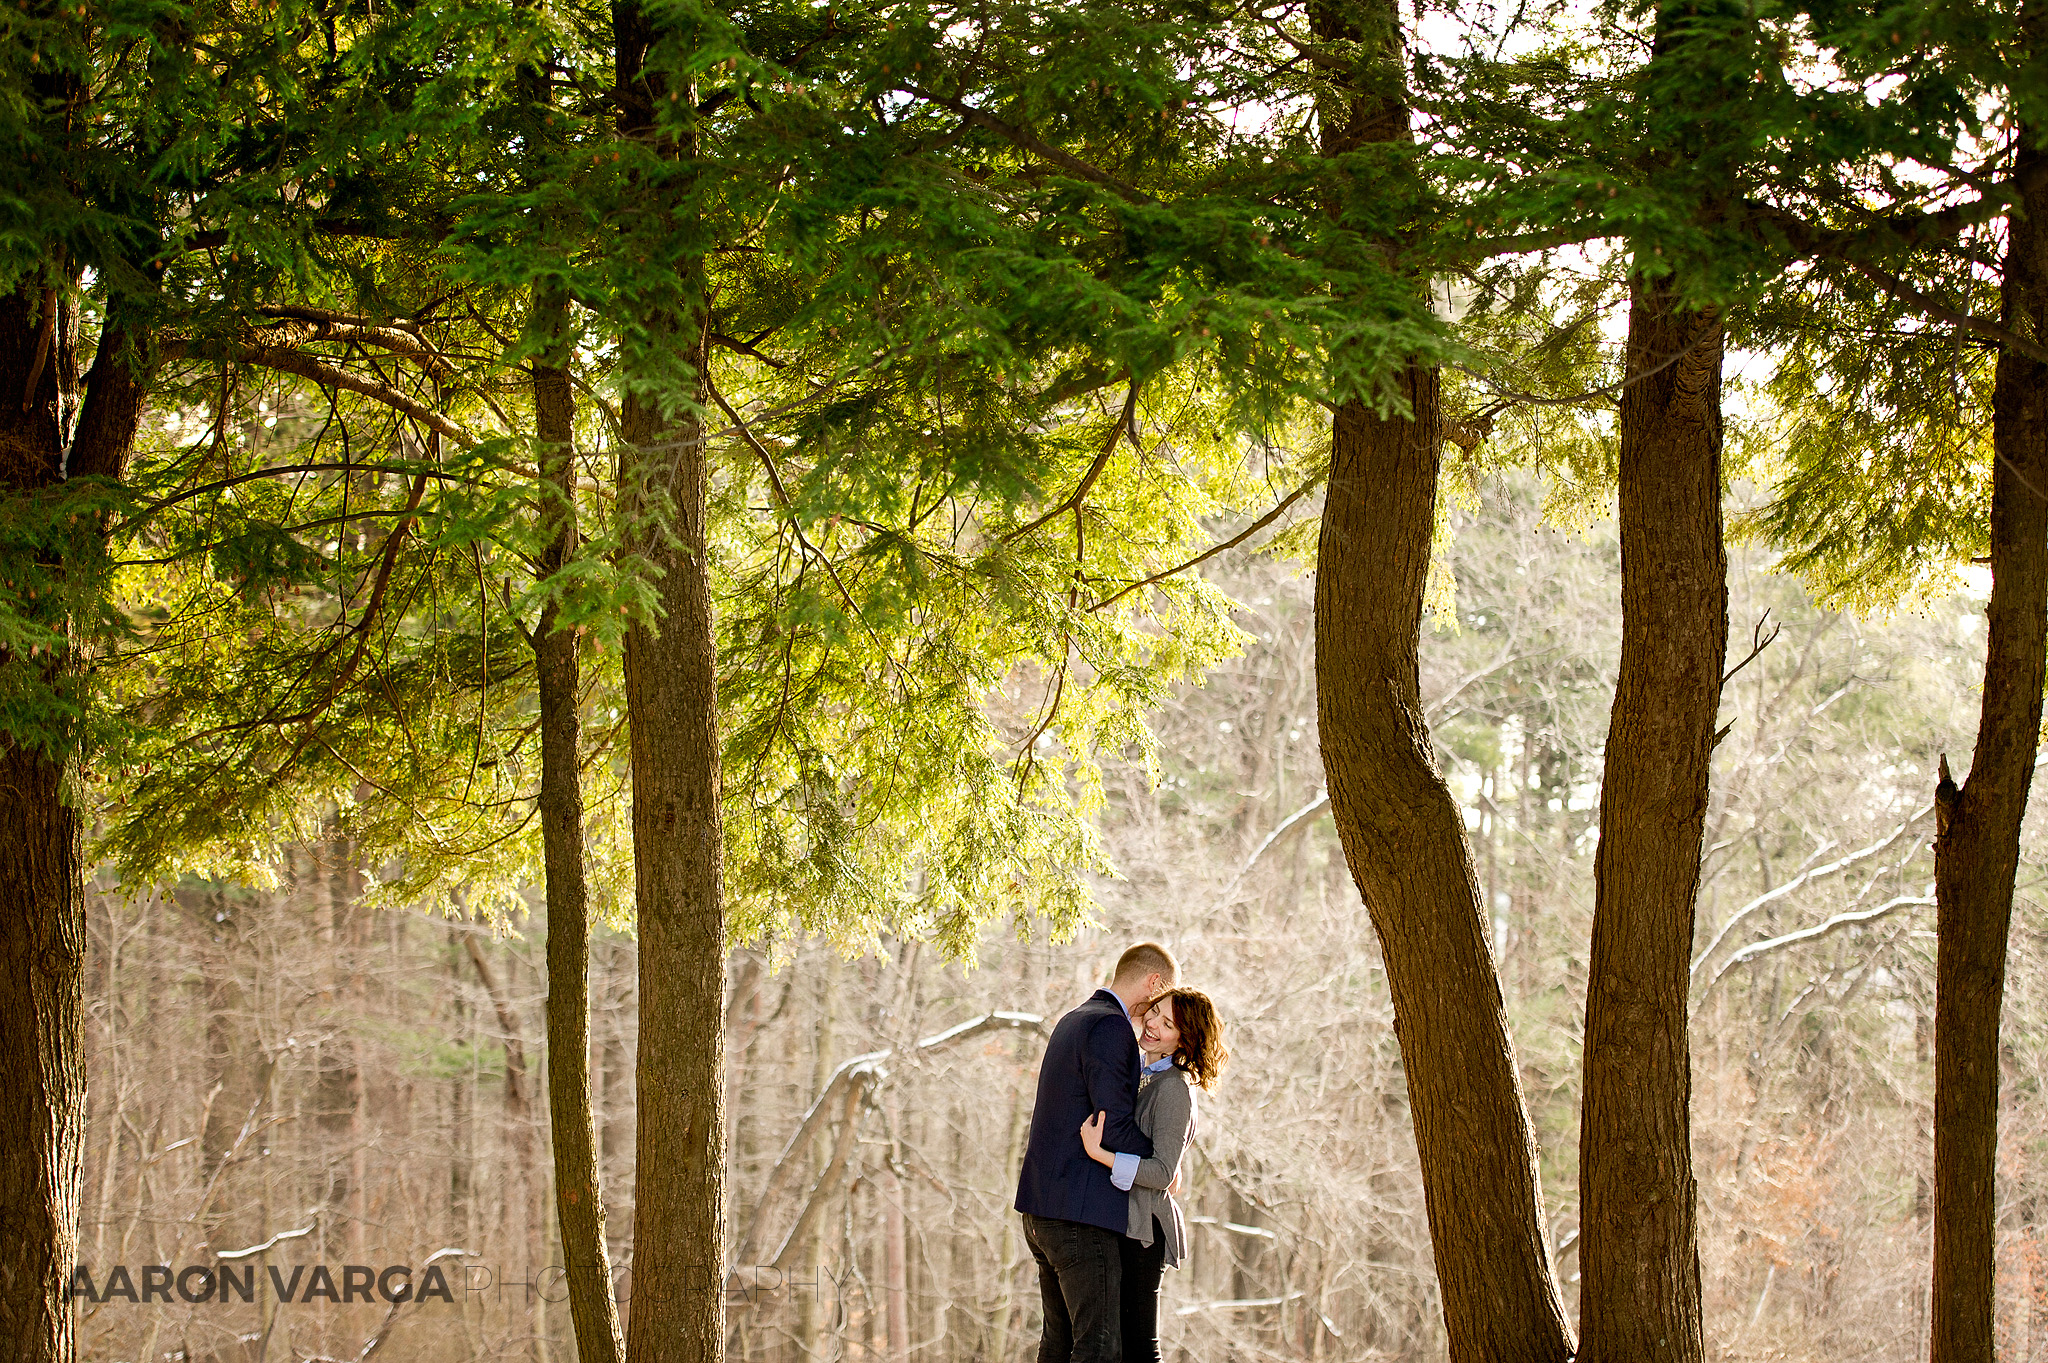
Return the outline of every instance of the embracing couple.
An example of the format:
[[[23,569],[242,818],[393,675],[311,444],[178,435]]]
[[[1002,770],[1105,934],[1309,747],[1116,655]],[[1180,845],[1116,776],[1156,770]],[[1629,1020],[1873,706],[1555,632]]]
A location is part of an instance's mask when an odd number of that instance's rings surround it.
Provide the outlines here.
[[[1176,986],[1177,964],[1165,947],[1149,942],[1133,946],[1120,957],[1112,982],[1058,1021],[1045,1052],[1016,1201],[1040,1276],[1045,1321],[1036,1363],[1157,1363],[1157,1307],[1163,1267],[1179,1265],[1185,1252],[1185,1224],[1176,1199],[1183,1156],[1194,1136],[1194,1088],[1211,1089],[1226,1058],[1219,1019],[1205,994]]]

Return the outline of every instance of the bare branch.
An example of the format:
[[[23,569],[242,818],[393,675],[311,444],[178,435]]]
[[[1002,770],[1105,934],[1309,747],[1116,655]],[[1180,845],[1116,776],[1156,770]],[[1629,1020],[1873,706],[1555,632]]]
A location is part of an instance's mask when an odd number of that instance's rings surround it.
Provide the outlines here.
[[[797,1220],[775,1254],[771,1265],[778,1270],[784,1269],[789,1255],[803,1244],[843,1179],[857,1136],[859,1124],[880,1074],[878,1062],[871,1062],[850,1072],[843,1102],[840,1131],[830,1160],[800,1212]]]
[[[1736,968],[1777,950],[1820,939],[1845,929],[1886,917],[1902,908],[1934,905],[1936,901],[1930,894],[1917,896],[1899,896],[1871,908],[1837,914],[1816,925],[1749,945],[1734,953],[1714,974],[1693,1005],[1695,1010],[1721,981]]]
[[[774,359],[760,351],[757,347],[759,341],[765,337],[756,337],[753,342],[744,342],[719,332],[709,332],[706,337],[710,342],[728,350],[747,356],[778,370],[787,368],[788,362]]]
[[[385,1343],[400,1312],[407,1302],[415,1300],[416,1293],[409,1291],[400,1295],[391,1304],[379,1326],[352,1358],[344,1360],[326,1356],[309,1356],[303,1363],[365,1363]],[[450,1247],[433,1252],[420,1266],[425,1268],[445,1257],[474,1257],[470,1251]]]
[[[1276,846],[1291,835],[1307,827],[1312,820],[1329,802],[1328,791],[1324,788],[1309,803],[1285,817],[1259,844],[1241,866],[1217,901],[1219,907],[1227,907],[1232,904],[1237,890],[1260,860]]]
[[[302,1238],[312,1233],[318,1227],[316,1222],[297,1230],[277,1233],[259,1244],[241,1249],[215,1252],[212,1256],[217,1260],[238,1260],[256,1256],[285,1241]]]
[[[987,1031],[1000,1030],[1028,1030],[1043,1036],[1048,1033],[1041,1015],[1010,1011],[994,1011],[918,1041],[915,1048],[921,1052],[952,1044]]]
[[[1122,434],[1131,429],[1141,385],[1136,382],[1130,382],[1125,403],[1101,450],[1072,493],[1058,505],[1023,526],[1003,536],[1001,542],[1007,544],[1026,535],[1069,510],[1078,508],[1105,468]]]
[[[1091,612],[1103,609],[1135,590],[1158,582],[1198,566],[1202,563],[1241,544],[1262,529],[1273,523],[1295,503],[1319,485],[1328,474],[1325,467],[1282,500],[1270,511],[1234,537],[1175,567],[1130,583],[1112,595],[1086,608]]]
[[[1759,656],[1781,634],[1783,627],[1782,622],[1775,626],[1768,637],[1763,636],[1763,627],[1769,616],[1768,607],[1753,629],[1753,647],[1745,658],[1724,674],[1720,682],[1724,687],[1731,679]]]
[[[1889,293],[1919,309],[1932,319],[1942,321],[1987,338],[2004,348],[2048,364],[2048,347],[2016,333],[1989,318],[1951,308],[1880,267],[1859,261],[1850,261],[1851,267]]]
[[[864,1096],[888,1077],[884,1065],[895,1052],[885,1049],[857,1055],[842,1063],[825,1082],[771,1171],[748,1228],[740,1238],[734,1263],[752,1265],[765,1247],[769,1215],[802,1170],[804,1153],[833,1110],[834,1097],[847,1090],[842,1103],[844,1122],[831,1165],[807,1198],[796,1224],[777,1249],[773,1264],[779,1268],[793,1247],[801,1245],[807,1225],[814,1224],[844,1170],[844,1155],[849,1152]],[[915,1042],[916,1055],[944,1048],[991,1030],[1022,1030],[1044,1035],[1047,1029],[1040,1015],[1015,1011],[992,1011]]]
[[[1692,963],[1689,974],[1696,981],[1705,964],[1721,946],[1732,930],[1760,909],[1787,896],[1816,880],[1836,874],[1889,848],[1934,809],[1930,803],[1898,825],[1882,839],[1832,862],[1801,873],[1750,901],[1732,914]]]

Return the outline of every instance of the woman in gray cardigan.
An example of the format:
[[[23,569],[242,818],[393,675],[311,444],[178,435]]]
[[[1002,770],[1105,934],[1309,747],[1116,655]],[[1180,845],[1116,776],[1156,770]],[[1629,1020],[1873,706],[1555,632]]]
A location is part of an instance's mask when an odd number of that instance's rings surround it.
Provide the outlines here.
[[[1129,1225],[1123,1241],[1120,1305],[1123,1363],[1158,1363],[1157,1303],[1165,1265],[1179,1266],[1185,1254],[1185,1221],[1174,1194],[1179,1188],[1182,1158],[1192,1141],[1196,1121],[1194,1087],[1211,1090],[1227,1057],[1221,1024],[1208,997],[1197,990],[1174,987],[1134,1010],[1142,1020],[1140,1047],[1146,1060],[1134,1111],[1135,1122],[1151,1141],[1154,1155],[1139,1161],[1129,1192]],[[1115,1170],[1117,1155],[1101,1146],[1102,1113],[1082,1125],[1081,1136],[1090,1158]]]

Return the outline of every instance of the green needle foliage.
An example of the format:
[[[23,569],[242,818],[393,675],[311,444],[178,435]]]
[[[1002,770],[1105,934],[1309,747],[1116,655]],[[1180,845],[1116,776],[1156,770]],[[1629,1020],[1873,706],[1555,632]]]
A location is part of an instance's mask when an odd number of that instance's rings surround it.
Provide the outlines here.
[[[108,850],[136,878],[185,867],[260,876],[282,841],[334,826],[385,862],[394,903],[458,884],[467,903],[508,908],[538,869],[529,632],[550,602],[582,639],[597,874],[624,913],[618,646],[653,598],[625,507],[662,508],[615,476],[623,373],[674,409],[697,402],[687,360],[647,319],[708,309],[716,573],[734,922],[743,934],[929,932],[959,952],[993,913],[1082,918],[1099,760],[1146,748],[1145,709],[1235,647],[1226,601],[1182,565],[1284,502],[1282,551],[1302,547],[1327,409],[1417,358],[1445,363],[1464,486],[1493,460],[1533,458],[1553,471],[1556,517],[1578,522],[1607,495],[1616,371],[1600,320],[1620,299],[1618,238],[1642,271],[1674,270],[1754,344],[1773,347],[1780,500],[1750,523],[1836,600],[1880,605],[1981,543],[1981,367],[1945,327],[1897,334],[1912,306],[1875,301],[1860,263],[1981,312],[1984,225],[1936,236],[1903,221],[1997,169],[1980,95],[2025,83],[2008,56],[2013,16],[1974,8],[1699,10],[1668,50],[1645,60],[1649,13],[1614,6],[1556,37],[1560,13],[1474,11],[1459,50],[1402,61],[1377,28],[1356,44],[1316,40],[1307,8],[1175,3],[1136,6],[660,5],[645,63],[677,90],[645,139],[618,136],[608,9],[524,4],[212,6],[11,13],[9,280],[51,283],[88,322],[134,312],[156,363],[150,420],[126,485],[10,502],[0,646],[36,657],[68,636],[96,660],[94,706],[8,668],[2,692],[12,732],[72,732],[92,714]],[[546,577],[531,398],[536,286],[568,296],[577,412],[579,553]],[[1424,136],[1323,158],[1317,117],[1341,81],[1410,83]],[[49,70],[92,91],[92,136],[52,139]],[[1516,252],[1596,242],[1582,269]],[[56,535],[111,543],[105,566]]]
[[[194,252],[187,291],[207,304],[166,338],[155,425],[137,456],[113,594],[128,628],[100,674],[124,741],[100,755],[107,851],[137,880],[187,869],[262,879],[283,842],[323,829],[345,833],[382,873],[382,900],[411,903],[452,887],[467,906],[504,912],[538,876],[537,738],[526,635],[550,600],[582,635],[596,880],[629,915],[618,660],[622,631],[651,601],[626,505],[614,469],[622,357],[650,344],[640,318],[690,301],[682,263],[702,257],[716,338],[713,537],[734,928],[747,937],[822,929],[852,947],[882,931],[933,936],[960,955],[994,915],[1044,916],[1064,932],[1085,916],[1101,759],[1147,748],[1143,712],[1237,646],[1225,599],[1181,566],[1204,551],[1216,517],[1255,516],[1313,472],[1239,439],[1225,352],[1172,367],[1186,319],[1158,316],[1157,296],[1105,284],[1052,241],[1095,230],[1069,187],[1015,201],[929,154],[928,133],[816,58],[864,35],[805,7],[736,17],[680,10],[656,57],[697,78],[697,108],[678,115],[704,153],[685,167],[611,134],[600,16],[420,12],[364,21],[353,45],[332,25],[300,55],[350,107],[249,118],[248,142],[303,159],[270,175],[267,209],[212,224],[238,271]],[[544,582],[528,368],[540,345],[527,305],[537,283],[573,297],[582,549]],[[652,226],[630,211],[651,180],[683,205]],[[348,166],[346,206],[307,187]],[[525,73],[550,72],[544,107]]]

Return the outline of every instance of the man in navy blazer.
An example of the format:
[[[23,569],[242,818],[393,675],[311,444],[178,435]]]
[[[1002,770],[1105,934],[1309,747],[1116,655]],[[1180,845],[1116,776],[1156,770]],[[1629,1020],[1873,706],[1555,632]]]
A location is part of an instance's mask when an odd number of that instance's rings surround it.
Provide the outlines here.
[[[1142,1062],[1131,1009],[1177,982],[1177,964],[1165,947],[1149,942],[1133,946],[1120,957],[1112,983],[1063,1016],[1054,1028],[1041,1064],[1036,1099],[1015,1202],[1039,1273],[1045,1319],[1036,1363],[1119,1363],[1121,1351],[1119,1300],[1121,1270],[1120,1245],[1128,1224],[1128,1192],[1140,1158],[1151,1154],[1151,1143],[1132,1119]],[[1080,1140],[1080,1127],[1097,1112],[1106,1113],[1103,1146],[1120,1152],[1113,1169],[1090,1160]]]

